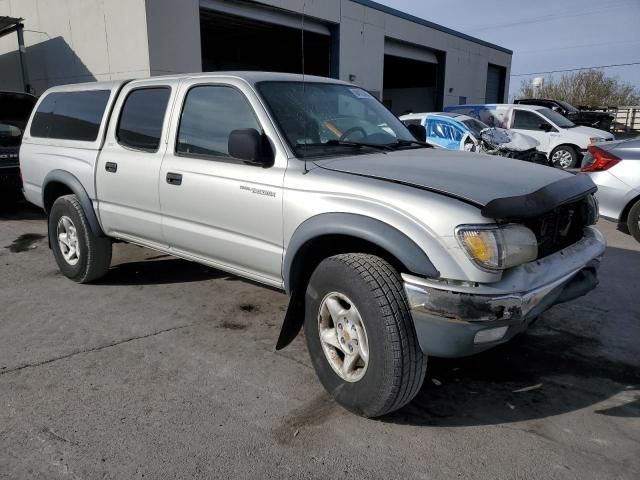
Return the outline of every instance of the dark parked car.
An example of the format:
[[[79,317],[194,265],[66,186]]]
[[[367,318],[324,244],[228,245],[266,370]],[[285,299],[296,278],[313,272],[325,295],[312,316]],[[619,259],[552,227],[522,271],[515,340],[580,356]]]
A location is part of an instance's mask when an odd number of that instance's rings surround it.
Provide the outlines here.
[[[24,129],[37,100],[34,96],[26,93],[12,92],[0,92],[0,195],[16,196],[20,192],[22,185],[19,168],[19,159],[18,155]]]
[[[606,131],[610,131],[612,123],[615,117],[608,113],[604,112],[581,110],[564,101],[548,99],[518,99],[513,102],[517,104],[537,105],[549,108],[561,114],[576,124],[597,128]]]

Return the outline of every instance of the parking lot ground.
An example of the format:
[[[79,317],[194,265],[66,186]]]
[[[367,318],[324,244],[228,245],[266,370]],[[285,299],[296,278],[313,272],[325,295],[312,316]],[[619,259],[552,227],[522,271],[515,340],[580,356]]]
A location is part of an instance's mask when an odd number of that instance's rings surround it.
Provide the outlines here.
[[[430,359],[426,381],[417,398],[409,406],[382,419],[369,420],[354,416],[332,402],[317,381],[301,337],[281,353],[273,350],[287,302],[285,295],[212,269],[123,243],[115,245],[112,269],[106,278],[94,285],[78,285],[61,276],[47,247],[45,221],[39,211],[25,205],[0,212],[0,478],[22,479],[93,478],[289,478],[639,479],[640,471],[640,245],[605,222],[599,223],[610,244],[601,271],[601,285],[588,296],[550,310],[527,334],[498,349],[460,361]]]

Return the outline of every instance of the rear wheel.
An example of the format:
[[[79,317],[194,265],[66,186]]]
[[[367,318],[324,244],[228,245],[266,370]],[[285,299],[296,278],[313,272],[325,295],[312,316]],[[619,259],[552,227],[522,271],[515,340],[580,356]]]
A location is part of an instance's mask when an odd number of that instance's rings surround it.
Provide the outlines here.
[[[399,274],[386,261],[371,255],[354,253],[333,256],[322,261],[312,275],[306,292],[305,319],[305,335],[312,362],[322,384],[338,403],[357,414],[369,417],[376,417],[398,409],[413,399],[422,384],[426,370],[427,358],[420,349]]]
[[[578,157],[576,150],[572,146],[561,145],[552,151],[550,158],[552,164],[556,167],[564,169],[574,168],[576,166]]]
[[[62,273],[69,278],[79,283],[87,283],[98,279],[106,274],[110,265],[112,252],[112,244],[109,238],[96,236],[91,230],[78,199],[75,195],[66,195],[56,199],[50,211],[48,223],[50,244],[57,263]]]
[[[638,200],[630,210],[627,219],[627,226],[630,234],[633,236],[636,241],[640,242],[640,200]]]

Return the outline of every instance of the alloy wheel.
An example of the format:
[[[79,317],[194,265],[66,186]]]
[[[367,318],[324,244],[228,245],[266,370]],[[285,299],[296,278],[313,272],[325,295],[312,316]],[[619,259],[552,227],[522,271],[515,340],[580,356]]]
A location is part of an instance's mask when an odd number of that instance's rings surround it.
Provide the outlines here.
[[[59,248],[66,262],[71,265],[76,265],[80,259],[79,241],[76,227],[70,218],[66,216],[62,216],[59,220],[57,226],[57,235]]]
[[[366,372],[369,361],[369,348],[366,330],[360,314],[351,300],[341,293],[333,292],[326,295],[321,303],[318,316],[320,341],[327,360],[336,374],[345,381],[354,382],[360,381]]]
[[[562,149],[555,152],[552,157],[552,161],[554,165],[559,165],[561,168],[566,169],[570,167],[572,163],[572,156],[570,152]]]

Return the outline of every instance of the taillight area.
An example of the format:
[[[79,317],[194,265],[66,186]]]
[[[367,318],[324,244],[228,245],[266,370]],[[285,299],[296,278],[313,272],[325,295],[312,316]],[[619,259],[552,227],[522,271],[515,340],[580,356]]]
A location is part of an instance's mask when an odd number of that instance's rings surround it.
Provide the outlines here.
[[[607,170],[619,163],[622,159],[608,151],[593,145],[587,147],[588,152],[583,161],[583,165],[580,172],[598,172]]]

